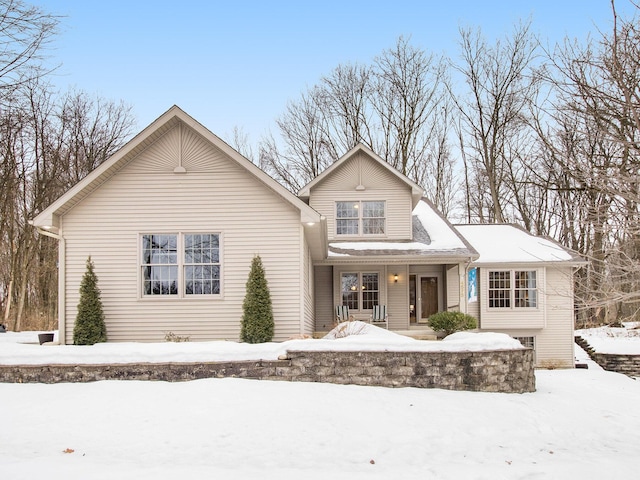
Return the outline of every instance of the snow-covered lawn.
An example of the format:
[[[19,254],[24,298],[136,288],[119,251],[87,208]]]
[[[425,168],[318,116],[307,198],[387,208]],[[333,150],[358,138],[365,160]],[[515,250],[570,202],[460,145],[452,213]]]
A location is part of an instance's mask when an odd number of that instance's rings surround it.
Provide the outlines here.
[[[497,394],[406,388],[401,389],[227,379],[201,380],[183,383],[112,381],[83,384],[0,384],[0,479],[178,479],[355,479],[563,479],[638,478],[637,447],[640,437],[640,384],[630,378],[601,370],[580,351],[578,360],[588,363],[589,369],[536,371],[537,392],[525,394]],[[0,351],[10,346],[6,336],[0,345]],[[30,346],[42,350],[54,350],[61,347]],[[197,347],[195,342],[181,348]]]

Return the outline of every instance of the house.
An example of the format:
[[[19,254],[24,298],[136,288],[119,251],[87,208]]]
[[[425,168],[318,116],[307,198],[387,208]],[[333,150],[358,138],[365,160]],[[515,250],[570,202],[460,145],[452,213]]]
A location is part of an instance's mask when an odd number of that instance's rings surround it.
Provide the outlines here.
[[[59,323],[61,343],[71,343],[80,285],[87,257],[91,256],[99,279],[109,341],[161,341],[169,331],[195,340],[238,339],[246,281],[253,255],[261,255],[271,292],[275,322],[275,341],[331,329],[336,305],[348,305],[354,318],[368,321],[374,305],[386,304],[389,315],[388,328],[405,333],[432,333],[425,324],[429,314],[445,310],[460,310],[478,317],[481,330],[504,331],[535,347],[539,364],[573,365],[573,322],[572,271],[582,260],[552,241],[535,237],[511,225],[453,226],[424,197],[424,190],[364,146],[358,145],[294,195],[175,105],[33,220],[39,232],[59,240]]]

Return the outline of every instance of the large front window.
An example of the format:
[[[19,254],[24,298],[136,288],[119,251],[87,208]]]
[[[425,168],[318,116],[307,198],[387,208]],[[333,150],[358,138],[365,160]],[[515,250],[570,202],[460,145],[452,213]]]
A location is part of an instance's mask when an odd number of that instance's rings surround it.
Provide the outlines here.
[[[378,273],[355,272],[351,273],[341,273],[341,284],[342,304],[348,306],[350,310],[372,310],[374,305],[379,304],[379,278]]]
[[[489,305],[490,308],[532,308],[538,307],[537,288],[537,271],[506,270],[504,271],[489,271],[489,283],[488,287]]]
[[[336,202],[336,231],[337,235],[385,235],[385,201],[360,201],[344,202]]]
[[[142,271],[143,295],[147,296],[170,295],[182,296],[201,295],[214,295],[220,293],[220,241],[219,234],[205,233],[203,234],[148,234],[142,235]]]

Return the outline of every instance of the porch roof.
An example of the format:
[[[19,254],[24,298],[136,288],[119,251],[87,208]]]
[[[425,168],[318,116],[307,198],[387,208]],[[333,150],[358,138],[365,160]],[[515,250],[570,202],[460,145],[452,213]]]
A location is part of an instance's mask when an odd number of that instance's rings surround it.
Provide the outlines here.
[[[478,258],[478,253],[440,213],[429,200],[423,199],[416,205],[412,213],[412,240],[367,240],[330,242],[329,247],[329,259],[346,259],[350,257],[391,257],[399,260],[403,257],[420,257],[432,259],[455,259],[466,260]]]

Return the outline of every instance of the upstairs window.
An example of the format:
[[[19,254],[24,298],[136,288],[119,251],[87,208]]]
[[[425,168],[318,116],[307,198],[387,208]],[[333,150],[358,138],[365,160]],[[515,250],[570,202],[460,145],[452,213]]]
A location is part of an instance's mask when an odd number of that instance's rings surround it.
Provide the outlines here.
[[[535,308],[538,306],[537,273],[535,270],[509,270],[505,271],[489,271],[489,283],[488,288],[489,308]]]
[[[381,235],[385,233],[385,203],[382,201],[369,201],[365,202],[362,202],[362,231],[363,235]]]
[[[336,222],[337,232],[338,235],[359,235],[359,202],[337,202]]]
[[[346,202],[342,201],[336,203],[336,235],[384,235],[386,230],[385,201],[358,201]]]

